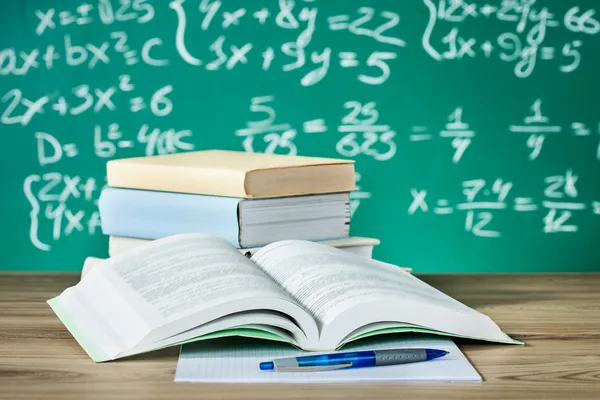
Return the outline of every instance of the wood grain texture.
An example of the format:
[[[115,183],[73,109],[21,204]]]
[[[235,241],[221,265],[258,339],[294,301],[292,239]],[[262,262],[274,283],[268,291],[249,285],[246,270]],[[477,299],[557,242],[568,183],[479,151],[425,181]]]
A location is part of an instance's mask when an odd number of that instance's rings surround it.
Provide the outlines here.
[[[526,346],[487,344],[471,341],[458,341],[459,345],[483,377],[485,383],[477,384],[331,384],[297,385],[177,384],[173,382],[178,350],[173,348],[110,363],[94,364],[70,335],[45,302],[78,281],[78,276],[69,274],[0,274],[0,398],[13,399],[173,399],[254,399],[258,400],[327,399],[493,399],[517,398],[522,399],[600,399],[600,274],[562,275],[427,275],[419,277],[448,294],[490,316],[511,336],[526,342]]]

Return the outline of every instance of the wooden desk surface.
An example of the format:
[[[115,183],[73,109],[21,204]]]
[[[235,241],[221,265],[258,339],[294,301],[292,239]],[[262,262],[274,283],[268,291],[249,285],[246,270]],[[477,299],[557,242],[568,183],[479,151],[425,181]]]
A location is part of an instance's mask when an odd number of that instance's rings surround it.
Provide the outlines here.
[[[261,400],[314,399],[462,399],[517,398],[521,399],[576,398],[600,399],[600,274],[576,275],[431,275],[420,277],[446,293],[492,317],[509,335],[526,342],[526,346],[500,345],[463,341],[458,344],[483,377],[484,383],[458,384],[452,383],[283,385],[183,384],[173,382],[178,349],[168,349],[127,360],[95,365],[83,351],[44,302],[78,281],[77,275],[51,274],[0,274],[0,399],[86,399],[90,398],[147,399],[228,399],[241,398]]]

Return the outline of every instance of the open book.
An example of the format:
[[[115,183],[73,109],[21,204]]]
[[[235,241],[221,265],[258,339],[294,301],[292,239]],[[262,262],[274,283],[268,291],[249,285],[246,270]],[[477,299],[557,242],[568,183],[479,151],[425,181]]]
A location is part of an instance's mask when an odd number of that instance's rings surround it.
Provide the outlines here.
[[[304,350],[327,351],[336,349],[351,341],[373,335],[398,332],[426,332],[506,343],[519,343],[508,336],[488,317],[447,296],[396,266],[357,256],[336,248],[318,243],[292,240],[274,243],[260,249],[249,259],[223,239],[203,234],[182,234],[150,242],[121,255],[109,258],[93,269],[77,284],[47,302],[91,358],[97,362],[111,360],[187,342],[226,336],[245,336],[287,342]]]

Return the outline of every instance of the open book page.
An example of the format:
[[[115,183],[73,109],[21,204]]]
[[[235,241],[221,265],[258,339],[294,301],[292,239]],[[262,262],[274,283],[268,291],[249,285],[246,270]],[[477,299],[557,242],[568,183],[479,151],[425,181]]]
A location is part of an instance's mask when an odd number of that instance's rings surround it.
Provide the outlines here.
[[[395,266],[355,256],[334,248],[315,243],[300,241],[283,241],[264,247],[251,259],[308,311],[317,322],[320,330],[320,341],[316,350],[335,348],[357,335],[363,336],[371,330],[388,330],[396,325],[404,331],[412,328],[425,328],[454,335],[501,342],[514,343],[491,319],[453,299]]]
[[[317,337],[317,328],[310,316],[284,291],[236,249],[224,240],[209,235],[185,234],[154,241],[122,255],[110,258],[89,272],[81,282],[49,302],[66,325],[72,325],[72,332],[79,342],[94,343],[97,360],[113,359],[126,354],[135,354],[137,349],[146,349],[190,339],[197,335],[211,333],[210,329],[200,329],[204,325],[221,318],[220,323],[214,325],[214,329],[236,328],[251,322],[258,325],[280,320],[270,325],[284,329],[288,328],[292,320],[305,336]],[[246,312],[244,317],[234,318],[233,314]],[[229,321],[221,319],[229,314],[233,318]],[[257,315],[248,317],[252,311]],[[301,343],[307,339],[297,338]]]

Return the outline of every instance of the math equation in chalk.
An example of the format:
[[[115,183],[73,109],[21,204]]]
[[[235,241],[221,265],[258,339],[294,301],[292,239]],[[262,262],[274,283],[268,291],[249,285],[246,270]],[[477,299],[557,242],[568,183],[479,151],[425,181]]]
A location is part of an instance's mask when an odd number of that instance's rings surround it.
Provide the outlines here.
[[[596,112],[583,113],[563,112],[563,103],[582,101],[574,89],[571,99],[550,95],[546,88],[556,80],[586,81],[583,75],[599,69],[597,52],[600,47],[600,20],[598,4],[584,1],[504,0],[500,1],[424,0],[409,2],[376,1],[270,0],[249,2],[229,0],[78,0],[70,1],[32,1],[21,16],[20,31],[0,42],[0,125],[7,134],[19,137],[35,168],[22,174],[18,196],[28,202],[29,239],[34,247],[49,252],[55,243],[75,235],[98,235],[101,231],[96,199],[105,183],[104,170],[79,172],[78,161],[159,155],[208,148],[213,136],[223,138],[232,149],[272,154],[305,155],[317,148],[325,155],[352,159],[357,161],[357,190],[350,195],[352,216],[376,205],[386,195],[372,170],[389,171],[399,178],[394,187],[413,198],[408,204],[396,204],[399,213],[412,219],[434,216],[482,238],[504,238],[495,223],[507,213],[539,215],[539,230],[546,234],[577,233],[600,212],[600,198],[577,189],[580,183],[598,181],[598,171],[575,170],[567,153],[561,161],[565,171],[560,176],[540,165],[557,157],[555,150],[567,143],[600,169],[600,101],[596,89],[590,89]],[[425,168],[434,156],[441,173],[466,169],[455,185],[460,194],[439,192],[435,187],[402,184],[401,174]],[[512,86],[511,111],[500,123],[486,124],[484,116],[500,112],[491,92],[476,101],[466,101],[461,90],[498,80]],[[537,179],[548,187],[541,193],[517,193],[512,181],[504,177],[503,165],[523,162],[538,173]],[[499,157],[497,177],[491,180],[481,179],[471,167],[478,159]],[[431,91],[431,111],[423,114],[407,108],[412,96],[422,100],[421,89],[411,86],[414,81]],[[218,103],[232,116],[223,121],[215,120],[207,103]],[[510,154],[500,154],[492,143],[496,138],[510,141]],[[460,90],[436,92],[443,84],[431,82],[453,82]],[[304,99],[311,99],[327,98],[317,108]]]

